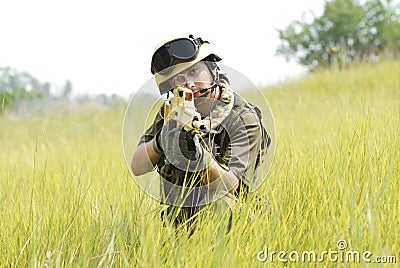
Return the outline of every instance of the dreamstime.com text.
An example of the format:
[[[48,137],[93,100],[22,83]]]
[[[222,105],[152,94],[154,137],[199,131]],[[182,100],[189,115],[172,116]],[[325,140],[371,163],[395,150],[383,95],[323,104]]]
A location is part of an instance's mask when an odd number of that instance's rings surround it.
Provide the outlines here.
[[[361,263],[359,262],[370,263],[396,263],[397,261],[396,256],[378,256],[369,251],[365,251],[361,252],[356,250],[351,250],[347,249],[348,246],[346,240],[340,240],[336,242],[337,249],[330,249],[319,252],[314,251],[314,250],[298,252],[299,251],[277,251],[271,250],[267,248],[257,253],[257,257],[258,261],[263,262],[280,262],[284,263],[291,262],[314,262],[314,263],[327,261],[330,262],[355,263]]]

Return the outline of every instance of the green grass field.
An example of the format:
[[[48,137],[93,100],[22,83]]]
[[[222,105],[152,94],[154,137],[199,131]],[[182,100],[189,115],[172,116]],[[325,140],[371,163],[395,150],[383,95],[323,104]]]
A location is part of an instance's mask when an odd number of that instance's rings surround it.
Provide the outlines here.
[[[234,212],[234,225],[227,236],[214,219],[203,220],[191,237],[184,229],[173,230],[169,225],[163,227],[159,217],[161,205],[141,191],[132,178],[124,160],[121,135],[124,110],[103,110],[81,114],[38,116],[28,120],[12,116],[0,116],[0,267],[111,267],[251,267],[311,265],[340,266],[345,265],[366,266],[363,256],[375,261],[397,262],[388,267],[400,266],[400,62],[386,62],[373,65],[361,65],[348,70],[334,70],[315,73],[301,80],[263,90],[273,111],[276,125],[277,146],[274,163],[266,181],[258,191],[263,196],[268,195],[271,202],[270,209],[258,208],[252,194],[242,208]],[[360,252],[360,263],[344,258],[348,252]],[[306,251],[314,251],[317,256],[315,262],[302,259]],[[345,240],[348,246],[340,251],[337,244],[338,240]],[[338,251],[337,255],[323,255],[323,251]],[[297,261],[295,251],[300,255]]]

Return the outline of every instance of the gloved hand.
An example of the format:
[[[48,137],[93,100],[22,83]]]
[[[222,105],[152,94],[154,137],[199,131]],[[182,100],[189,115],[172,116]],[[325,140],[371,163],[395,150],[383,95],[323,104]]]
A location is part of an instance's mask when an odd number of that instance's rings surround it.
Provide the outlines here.
[[[164,124],[161,130],[157,132],[155,136],[153,138],[153,148],[156,153],[160,154],[164,154],[164,149],[165,145],[163,146],[161,138],[161,136],[176,128],[176,121],[174,120],[170,120],[165,124]]]
[[[176,127],[176,121],[170,119],[163,127],[159,136],[159,143],[168,161],[176,167],[182,170],[187,170],[191,172],[198,171],[206,169],[212,160],[212,156],[204,143],[199,140],[202,138],[197,135],[186,131],[181,127]]]

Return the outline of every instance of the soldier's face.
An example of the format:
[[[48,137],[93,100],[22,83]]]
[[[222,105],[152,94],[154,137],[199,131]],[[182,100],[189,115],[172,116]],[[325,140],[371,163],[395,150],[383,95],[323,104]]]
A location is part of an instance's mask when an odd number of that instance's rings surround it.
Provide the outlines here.
[[[211,89],[204,91],[206,92],[201,93],[200,90],[211,87],[213,81],[212,76],[208,68],[204,62],[198,62],[189,68],[171,78],[169,82],[172,88],[180,85],[192,90],[194,99],[194,103],[197,111],[203,115],[207,115],[209,113],[213,98],[215,93],[214,90],[210,95],[209,92]]]
[[[170,85],[174,88],[180,85],[184,86],[193,91],[194,98],[198,98],[208,93],[206,92],[201,94],[199,90],[210,87],[212,82],[212,76],[209,70],[204,62],[198,62],[184,71],[176,75],[169,80]]]

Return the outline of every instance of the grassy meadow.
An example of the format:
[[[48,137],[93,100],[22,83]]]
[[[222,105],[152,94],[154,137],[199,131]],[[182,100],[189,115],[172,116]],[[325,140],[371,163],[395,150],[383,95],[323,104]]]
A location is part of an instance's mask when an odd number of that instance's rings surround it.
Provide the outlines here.
[[[263,92],[273,111],[276,127],[276,149],[274,163],[265,182],[258,190],[260,195],[269,197],[271,205],[267,208],[251,194],[240,210],[234,211],[232,231],[227,236],[213,215],[199,223],[192,236],[182,227],[175,232],[170,225],[163,226],[159,216],[162,206],[142,191],[133,180],[125,163],[122,146],[122,125],[126,108],[32,117],[28,119],[6,114],[0,118],[0,267],[234,267],[303,266],[316,265],[337,267],[343,265],[366,266],[362,253],[369,250],[371,262],[391,259],[375,257],[395,256],[397,264],[386,264],[391,268],[400,264],[400,61],[356,66],[350,69],[317,72],[298,80],[267,88]],[[348,251],[360,251],[360,263],[342,258]],[[309,263],[301,257],[305,251],[315,251],[318,259]],[[323,251],[339,251],[336,261],[327,255],[319,262]],[[287,252],[286,256],[277,257],[279,251]],[[294,251],[299,253],[297,260]]]

